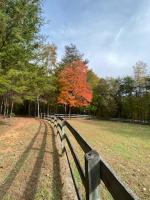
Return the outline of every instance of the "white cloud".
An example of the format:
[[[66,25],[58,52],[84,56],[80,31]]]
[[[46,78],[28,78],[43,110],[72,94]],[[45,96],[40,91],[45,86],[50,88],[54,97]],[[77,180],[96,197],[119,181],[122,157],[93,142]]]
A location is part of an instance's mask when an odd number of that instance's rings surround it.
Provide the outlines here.
[[[59,52],[59,59],[63,53],[63,46],[70,43],[75,43],[81,52],[83,52],[90,62],[90,66],[100,75],[107,76],[120,76],[128,74],[132,74],[132,67],[138,60],[142,60],[150,65],[150,58],[149,54],[150,50],[150,0],[120,0],[118,3],[118,0],[107,0],[109,1],[95,0],[96,1],[88,0],[80,1],[78,0],[72,4],[67,4],[70,0],[63,0],[67,6],[65,10],[63,5],[62,10],[59,6],[59,13],[57,13],[57,21],[53,20],[50,27],[48,31],[49,36],[49,40],[57,44],[58,46]]]
[[[115,37],[115,42],[119,42],[118,41],[125,28],[125,26],[122,26],[119,30]]]

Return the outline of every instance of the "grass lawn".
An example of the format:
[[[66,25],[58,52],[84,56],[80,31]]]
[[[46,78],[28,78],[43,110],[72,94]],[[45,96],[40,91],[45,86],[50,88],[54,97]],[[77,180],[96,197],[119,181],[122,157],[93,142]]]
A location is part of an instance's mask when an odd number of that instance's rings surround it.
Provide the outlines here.
[[[121,178],[140,198],[144,200],[150,200],[150,126],[125,123],[95,120],[70,119],[69,121],[80,133],[93,148],[98,151],[103,158],[114,170]]]

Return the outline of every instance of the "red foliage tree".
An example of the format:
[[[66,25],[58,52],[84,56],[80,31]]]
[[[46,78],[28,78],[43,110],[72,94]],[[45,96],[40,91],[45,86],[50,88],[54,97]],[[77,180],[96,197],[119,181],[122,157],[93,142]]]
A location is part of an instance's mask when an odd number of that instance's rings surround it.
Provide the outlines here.
[[[70,109],[72,107],[76,107],[85,106],[89,105],[92,99],[92,92],[87,82],[87,72],[88,72],[86,64],[81,61],[73,61],[73,62],[65,67],[61,72],[59,76],[60,90],[60,94],[57,102],[65,105],[69,105]]]

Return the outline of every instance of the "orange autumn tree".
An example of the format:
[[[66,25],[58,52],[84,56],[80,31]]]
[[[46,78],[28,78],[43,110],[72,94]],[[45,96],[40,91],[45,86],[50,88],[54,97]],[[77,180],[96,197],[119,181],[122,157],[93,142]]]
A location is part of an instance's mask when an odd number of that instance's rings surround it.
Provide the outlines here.
[[[90,103],[92,99],[92,91],[88,83],[87,82],[87,74],[88,70],[87,65],[83,62],[79,60],[78,61],[74,61],[66,66],[60,73],[59,75],[60,91],[59,97],[58,99],[58,103],[66,105],[68,105],[70,109],[69,108],[69,113],[71,113],[71,107],[75,107],[88,106]]]

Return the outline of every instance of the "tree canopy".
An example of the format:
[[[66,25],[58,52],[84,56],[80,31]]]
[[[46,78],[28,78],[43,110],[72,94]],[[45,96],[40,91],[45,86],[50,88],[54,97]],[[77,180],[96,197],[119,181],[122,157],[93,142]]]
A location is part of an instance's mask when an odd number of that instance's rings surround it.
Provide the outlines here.
[[[71,107],[78,107],[85,106],[89,105],[92,99],[92,91],[87,81],[87,68],[86,64],[79,60],[78,61],[74,61],[69,64],[63,69],[59,75],[60,90],[60,94],[58,100],[58,102],[63,104],[68,105]]]

